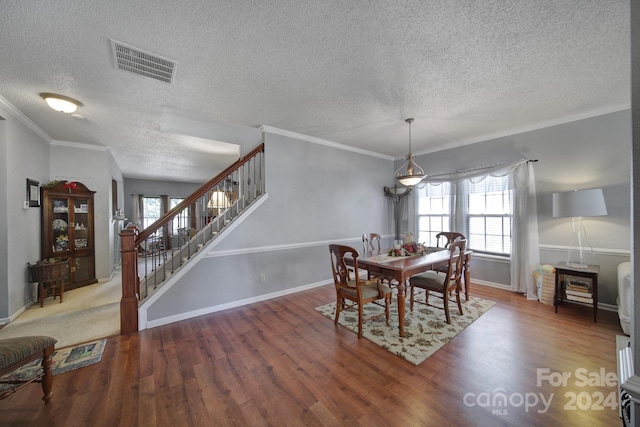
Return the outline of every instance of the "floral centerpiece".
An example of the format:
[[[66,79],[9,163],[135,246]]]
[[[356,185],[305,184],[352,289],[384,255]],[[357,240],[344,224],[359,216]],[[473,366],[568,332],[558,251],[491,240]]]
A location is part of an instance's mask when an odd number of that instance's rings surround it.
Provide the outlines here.
[[[413,240],[413,234],[407,231],[403,244],[398,248],[397,246],[391,249],[389,249],[388,254],[390,256],[412,256],[423,255],[428,252],[426,246]]]

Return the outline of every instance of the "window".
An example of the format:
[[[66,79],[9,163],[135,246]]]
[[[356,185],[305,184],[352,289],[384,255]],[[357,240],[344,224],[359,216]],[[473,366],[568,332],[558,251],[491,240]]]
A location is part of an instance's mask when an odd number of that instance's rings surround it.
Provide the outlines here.
[[[161,204],[161,198],[156,196],[149,197],[145,195],[142,199],[142,226],[144,230],[159,219],[162,214]]]
[[[142,225],[143,229],[148,227],[156,221],[169,210],[163,207],[163,197],[166,201],[167,196],[142,196]],[[189,228],[190,224],[189,209],[185,209],[181,213],[174,217],[170,225],[171,229],[167,231],[170,234],[176,234],[179,230]],[[184,200],[184,198],[169,198],[169,208],[172,209]],[[163,233],[162,228],[158,232]]]
[[[418,189],[417,212],[418,241],[430,246],[437,245],[435,235],[443,231],[461,231],[467,238],[467,248],[475,252],[509,256],[511,252],[513,212],[513,193],[509,186],[509,175],[503,176],[489,176],[481,178],[466,180],[456,185],[448,182],[438,183],[429,183],[422,189]],[[464,205],[456,209],[454,192],[460,193],[461,203],[464,199]],[[452,224],[464,224],[464,230],[451,230]],[[455,185],[455,191],[451,190]]]
[[[478,182],[468,181],[467,200],[467,215],[466,219],[467,229],[467,247],[471,250],[479,252],[501,255],[510,255],[511,249],[512,211],[512,205],[513,197],[512,192],[509,188],[509,176],[488,176]]]
[[[450,214],[451,210],[450,183],[445,182],[436,184],[430,183],[423,188],[419,189],[418,208],[418,241],[428,246],[436,246],[436,234],[443,231],[450,231]]]
[[[172,234],[175,234],[182,230],[189,228],[190,226],[189,209],[187,208],[174,217],[172,221]],[[185,200],[184,198],[170,198],[170,209],[174,209],[177,205]]]

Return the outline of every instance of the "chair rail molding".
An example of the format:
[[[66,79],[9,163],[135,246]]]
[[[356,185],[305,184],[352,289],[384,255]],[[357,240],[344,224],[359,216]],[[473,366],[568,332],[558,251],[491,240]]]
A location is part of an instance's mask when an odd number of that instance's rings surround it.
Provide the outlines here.
[[[630,256],[632,252],[628,249],[599,248],[589,248],[589,251],[593,251],[594,254],[601,255],[607,255]],[[564,245],[558,245],[540,244],[539,247],[540,251],[549,251],[566,252],[571,249],[572,250],[577,250],[580,248]]]

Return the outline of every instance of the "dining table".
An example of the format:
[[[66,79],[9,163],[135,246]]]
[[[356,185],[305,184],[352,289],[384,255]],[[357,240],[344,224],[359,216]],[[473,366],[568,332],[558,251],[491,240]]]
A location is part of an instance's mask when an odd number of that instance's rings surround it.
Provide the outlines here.
[[[406,290],[408,281],[414,275],[434,269],[439,266],[448,264],[450,256],[450,250],[443,248],[429,247],[426,254],[407,256],[394,256],[388,255],[388,251],[366,251],[361,253],[357,260],[358,269],[366,270],[371,274],[397,281],[397,299],[399,336],[404,337],[405,309]],[[469,301],[470,273],[470,263],[472,251],[466,249],[463,254],[463,270],[465,299]],[[345,257],[345,262],[353,266],[353,259]]]

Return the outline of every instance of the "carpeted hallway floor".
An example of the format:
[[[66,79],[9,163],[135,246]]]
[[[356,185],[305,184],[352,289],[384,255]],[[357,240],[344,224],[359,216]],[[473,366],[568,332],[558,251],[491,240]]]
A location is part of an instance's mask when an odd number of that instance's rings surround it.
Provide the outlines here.
[[[45,335],[55,337],[58,341],[55,348],[60,348],[118,334],[120,329],[121,270],[117,268],[112,279],[107,282],[102,282],[65,292],[63,304],[51,297],[46,299],[43,307],[36,303],[22,313],[13,321],[0,329],[0,339],[32,335]]]

